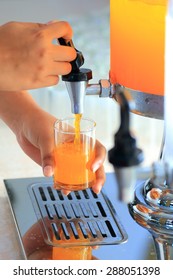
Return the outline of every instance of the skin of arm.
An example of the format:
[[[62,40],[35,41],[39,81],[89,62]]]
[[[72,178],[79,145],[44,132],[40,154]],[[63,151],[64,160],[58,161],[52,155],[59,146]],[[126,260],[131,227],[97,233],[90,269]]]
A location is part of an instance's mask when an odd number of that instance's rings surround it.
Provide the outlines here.
[[[54,167],[54,158],[53,154],[54,146],[54,131],[53,127],[56,120],[56,118],[39,107],[32,97],[29,93],[25,91],[19,92],[6,92],[5,94],[1,90],[0,95],[0,117],[14,133],[19,144],[23,151],[33,160],[42,167],[44,176],[52,176]],[[93,187],[93,192],[99,193],[104,183],[105,179],[105,174],[103,165],[105,158],[106,154],[106,150],[102,144],[97,140],[96,143],[96,155],[94,160],[90,168],[96,173],[96,181]]]

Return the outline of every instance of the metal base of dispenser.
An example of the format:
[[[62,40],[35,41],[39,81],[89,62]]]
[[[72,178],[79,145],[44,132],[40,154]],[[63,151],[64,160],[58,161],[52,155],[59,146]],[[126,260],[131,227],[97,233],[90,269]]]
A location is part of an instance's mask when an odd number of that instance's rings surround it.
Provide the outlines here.
[[[164,117],[164,96],[151,94],[134,90],[132,89],[127,88],[127,89],[130,93],[131,96],[134,101],[135,104],[133,112],[139,115],[143,116],[162,120]]]
[[[34,184],[28,187],[33,206],[34,206],[38,221],[42,230],[45,243],[55,247],[71,247],[87,245],[88,246],[115,245],[123,243],[127,240],[127,235],[121,224],[111,203],[103,191],[98,195],[93,192],[90,188],[80,191],[74,191],[66,196],[59,190],[54,189],[52,181],[45,183],[40,183]]]
[[[23,253],[23,259],[52,259],[52,246],[48,245],[44,240],[42,231],[40,225],[38,225],[38,221],[37,214],[40,215],[40,211],[34,210],[29,192],[27,187],[39,182],[44,185],[51,181],[49,178],[37,178],[9,179],[4,181],[14,219],[18,233],[19,239],[19,244]],[[110,200],[112,205],[116,209],[115,216],[121,229],[124,228],[127,233],[128,231],[128,241],[118,245],[108,245],[100,246],[98,250],[93,250],[93,256],[98,259],[111,260],[111,259],[115,260],[146,259],[155,259],[155,255],[153,241],[149,233],[134,222],[129,213],[127,206],[117,200],[118,195],[114,173],[108,173],[106,176],[106,180],[103,191]],[[93,198],[97,204],[100,198]],[[123,228],[117,217],[117,214],[123,224]],[[32,251],[36,251],[33,258]],[[116,236],[112,238],[116,241]],[[101,232],[104,233],[100,227]],[[49,193],[45,194],[49,196]],[[52,199],[51,203],[53,203]]]
[[[164,180],[160,176],[160,180],[150,179],[138,185],[135,192],[135,198],[133,203],[129,204],[129,210],[133,218],[139,225],[148,230],[151,234],[153,238],[155,245],[157,255],[157,259],[162,260],[173,260],[173,190],[166,185]]]

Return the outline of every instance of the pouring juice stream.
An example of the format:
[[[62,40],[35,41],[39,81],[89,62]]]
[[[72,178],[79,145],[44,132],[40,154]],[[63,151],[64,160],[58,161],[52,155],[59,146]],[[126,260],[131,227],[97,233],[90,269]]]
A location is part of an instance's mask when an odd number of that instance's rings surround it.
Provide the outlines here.
[[[74,126],[75,128],[75,137],[74,141],[75,145],[79,145],[80,143],[80,123],[82,116],[82,114],[74,114],[75,120]]]

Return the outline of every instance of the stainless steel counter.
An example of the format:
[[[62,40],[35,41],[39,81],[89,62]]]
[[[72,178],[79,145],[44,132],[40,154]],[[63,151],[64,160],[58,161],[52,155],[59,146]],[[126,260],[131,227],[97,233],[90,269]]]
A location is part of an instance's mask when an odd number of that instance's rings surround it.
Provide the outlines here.
[[[5,190],[4,183],[2,179],[0,179],[0,260],[4,260],[6,259],[8,260],[23,259],[23,255],[21,249],[18,236],[15,225],[10,208]]]
[[[12,204],[15,209],[15,214],[19,235],[17,234],[17,230],[7,200],[5,187],[2,180],[1,183],[1,193],[3,212],[1,212],[1,229],[3,229],[1,233],[0,259],[24,259],[24,255],[19,237],[23,236],[30,227],[37,222],[37,219],[28,194],[26,189],[26,185],[39,181],[47,181],[42,177],[40,178],[31,178],[15,180],[7,180],[8,184],[12,187],[10,195],[13,202]],[[93,254],[96,258],[108,260],[111,259],[115,260],[154,259],[155,257],[155,253],[153,247],[153,242],[149,233],[134,222],[129,213],[126,205],[117,201],[117,195],[116,182],[113,173],[108,173],[106,182],[104,188],[105,192],[111,201],[118,215],[123,226],[128,234],[128,241],[119,245],[108,245],[100,246],[98,250],[93,250]],[[20,195],[16,197],[15,187],[21,189]],[[40,258],[39,253],[36,257]],[[20,230],[19,226],[20,223]]]

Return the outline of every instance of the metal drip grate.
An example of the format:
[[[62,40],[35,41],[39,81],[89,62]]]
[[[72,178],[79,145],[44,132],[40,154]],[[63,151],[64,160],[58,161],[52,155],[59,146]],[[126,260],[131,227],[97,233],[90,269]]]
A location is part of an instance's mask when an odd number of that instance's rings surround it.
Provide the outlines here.
[[[91,189],[80,191],[75,191],[66,196],[59,190],[54,189],[52,183],[39,183],[29,186],[28,190],[39,222],[44,236],[45,242],[53,246],[76,246],[76,244],[81,245],[95,245],[118,244],[127,240],[127,236],[119,221],[116,213],[111,203],[103,191],[98,195],[94,193]]]

